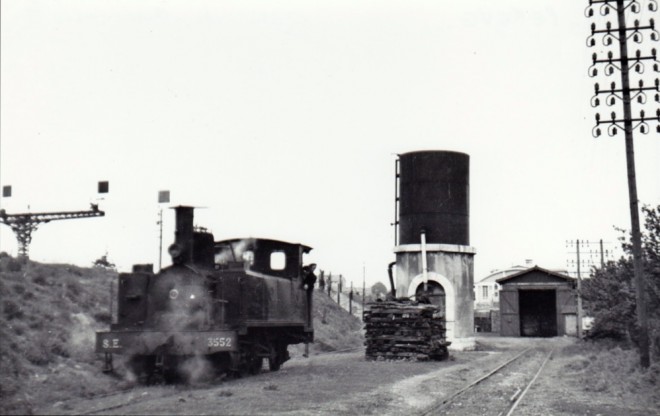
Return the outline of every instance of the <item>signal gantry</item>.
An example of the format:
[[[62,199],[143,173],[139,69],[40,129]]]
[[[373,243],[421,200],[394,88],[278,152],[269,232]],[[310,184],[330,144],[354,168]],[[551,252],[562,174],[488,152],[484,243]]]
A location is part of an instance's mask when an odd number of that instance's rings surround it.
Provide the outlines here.
[[[75,219],[104,216],[105,212],[100,210],[97,204],[91,204],[91,209],[86,211],[71,211],[63,212],[7,214],[4,209],[0,210],[0,224],[4,224],[10,227],[15,233],[18,243],[18,257],[24,259],[28,259],[29,245],[32,239],[32,233],[42,224],[57,220]]]

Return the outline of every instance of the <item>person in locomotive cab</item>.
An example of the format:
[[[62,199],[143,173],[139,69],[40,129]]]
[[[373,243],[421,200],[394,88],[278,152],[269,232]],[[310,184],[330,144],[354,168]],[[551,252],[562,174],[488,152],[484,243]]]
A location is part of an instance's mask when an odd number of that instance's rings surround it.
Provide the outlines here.
[[[317,278],[314,272],[317,264],[313,263],[302,267],[303,275],[303,287],[307,289],[308,291],[312,291],[316,282]]]

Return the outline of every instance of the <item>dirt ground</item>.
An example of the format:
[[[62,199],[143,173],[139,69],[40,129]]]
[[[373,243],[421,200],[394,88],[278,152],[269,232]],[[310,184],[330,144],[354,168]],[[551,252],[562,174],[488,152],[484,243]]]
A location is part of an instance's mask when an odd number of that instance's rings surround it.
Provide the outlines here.
[[[137,386],[124,392],[90,399],[73,399],[49,404],[35,411],[40,414],[153,414],[302,415],[423,414],[445,398],[526,348],[533,348],[516,365],[460,396],[442,414],[467,415],[499,415],[502,409],[497,407],[524,387],[549,351],[553,351],[552,357],[535,383],[526,394],[514,413],[518,415],[641,415],[660,414],[660,401],[650,390],[626,388],[624,374],[619,381],[607,382],[589,374],[588,370],[598,358],[587,343],[564,337],[545,339],[479,336],[477,352],[452,352],[449,360],[440,362],[372,361],[365,360],[363,351],[312,355],[309,359],[298,355],[284,365],[279,372],[271,373],[265,370],[261,374],[241,379],[184,386]]]

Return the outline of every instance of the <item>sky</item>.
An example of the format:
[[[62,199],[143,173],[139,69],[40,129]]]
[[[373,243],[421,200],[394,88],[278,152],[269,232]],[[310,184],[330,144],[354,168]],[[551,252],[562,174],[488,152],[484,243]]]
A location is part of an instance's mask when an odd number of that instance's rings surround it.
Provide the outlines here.
[[[617,227],[631,229],[623,134],[592,138],[595,111],[606,114],[621,107],[594,109],[590,104],[596,80],[605,86],[618,78],[588,78],[591,54],[608,50],[585,46],[591,20],[583,16],[587,1],[564,0],[380,1],[227,1],[151,0],[135,1],[3,0],[1,6],[0,185],[12,185],[12,197],[0,198],[0,206],[9,213],[88,210],[90,203],[99,203],[106,217],[50,222],[34,232],[29,255],[34,261],[88,265],[105,254],[124,272],[135,263],[158,263],[159,213],[163,214],[163,248],[173,241],[172,205],[196,205],[196,224],[209,228],[217,239],[254,236],[304,243],[314,248],[308,260],[359,285],[387,281],[387,264],[394,260],[394,167],[397,154],[421,150],[454,150],[470,155],[470,245],[475,248],[475,280],[528,259],[544,268],[562,269],[574,255],[566,240],[606,241],[606,247],[617,248]],[[634,136],[639,203],[660,205],[660,137],[651,124],[651,134]],[[0,250],[15,255],[18,247],[11,229],[0,225]],[[169,205],[156,202],[160,189],[172,192]],[[109,181],[109,193],[97,194],[97,181]],[[642,77],[650,84],[657,75],[647,71]],[[647,113],[656,113],[652,98]],[[169,263],[164,249],[163,266]]]

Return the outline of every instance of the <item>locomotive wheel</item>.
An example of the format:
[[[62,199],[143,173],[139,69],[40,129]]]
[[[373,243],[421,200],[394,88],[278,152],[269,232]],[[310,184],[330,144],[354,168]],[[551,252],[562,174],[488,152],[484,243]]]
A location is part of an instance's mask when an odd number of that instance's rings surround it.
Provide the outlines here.
[[[281,362],[277,356],[273,357],[272,356],[268,358],[269,370],[275,372],[273,371],[278,371],[281,367]]]
[[[130,358],[128,365],[129,369],[134,373],[139,383],[144,384],[149,384],[153,382],[156,366],[156,357],[152,355],[137,355]]]
[[[241,360],[241,367],[240,371],[243,376],[248,374],[253,375],[260,373],[263,363],[263,359],[257,355],[253,349],[245,351],[242,355]]]
[[[246,351],[239,353],[235,353],[231,356],[228,374],[235,378],[241,378],[248,375],[255,375],[260,373],[263,365],[263,359],[252,351]]]
[[[190,375],[182,369],[187,360],[192,357],[171,355],[167,355],[165,355],[162,370],[162,375],[163,381],[167,384],[177,384],[181,383],[185,384],[190,381]]]
[[[208,358],[213,368],[215,377],[222,378],[228,376],[230,373],[230,365],[231,359],[229,353],[223,352],[210,355]]]
[[[260,373],[263,365],[263,361],[261,357],[254,355],[249,358],[248,365],[249,369],[248,370],[250,374],[255,375]]]
[[[268,357],[269,371],[278,371],[283,363],[288,360],[288,353],[286,344],[279,343],[271,344],[270,351],[270,356]]]
[[[186,381],[180,372],[175,369],[164,369],[162,374],[163,380],[166,384],[172,384],[185,383]]]

